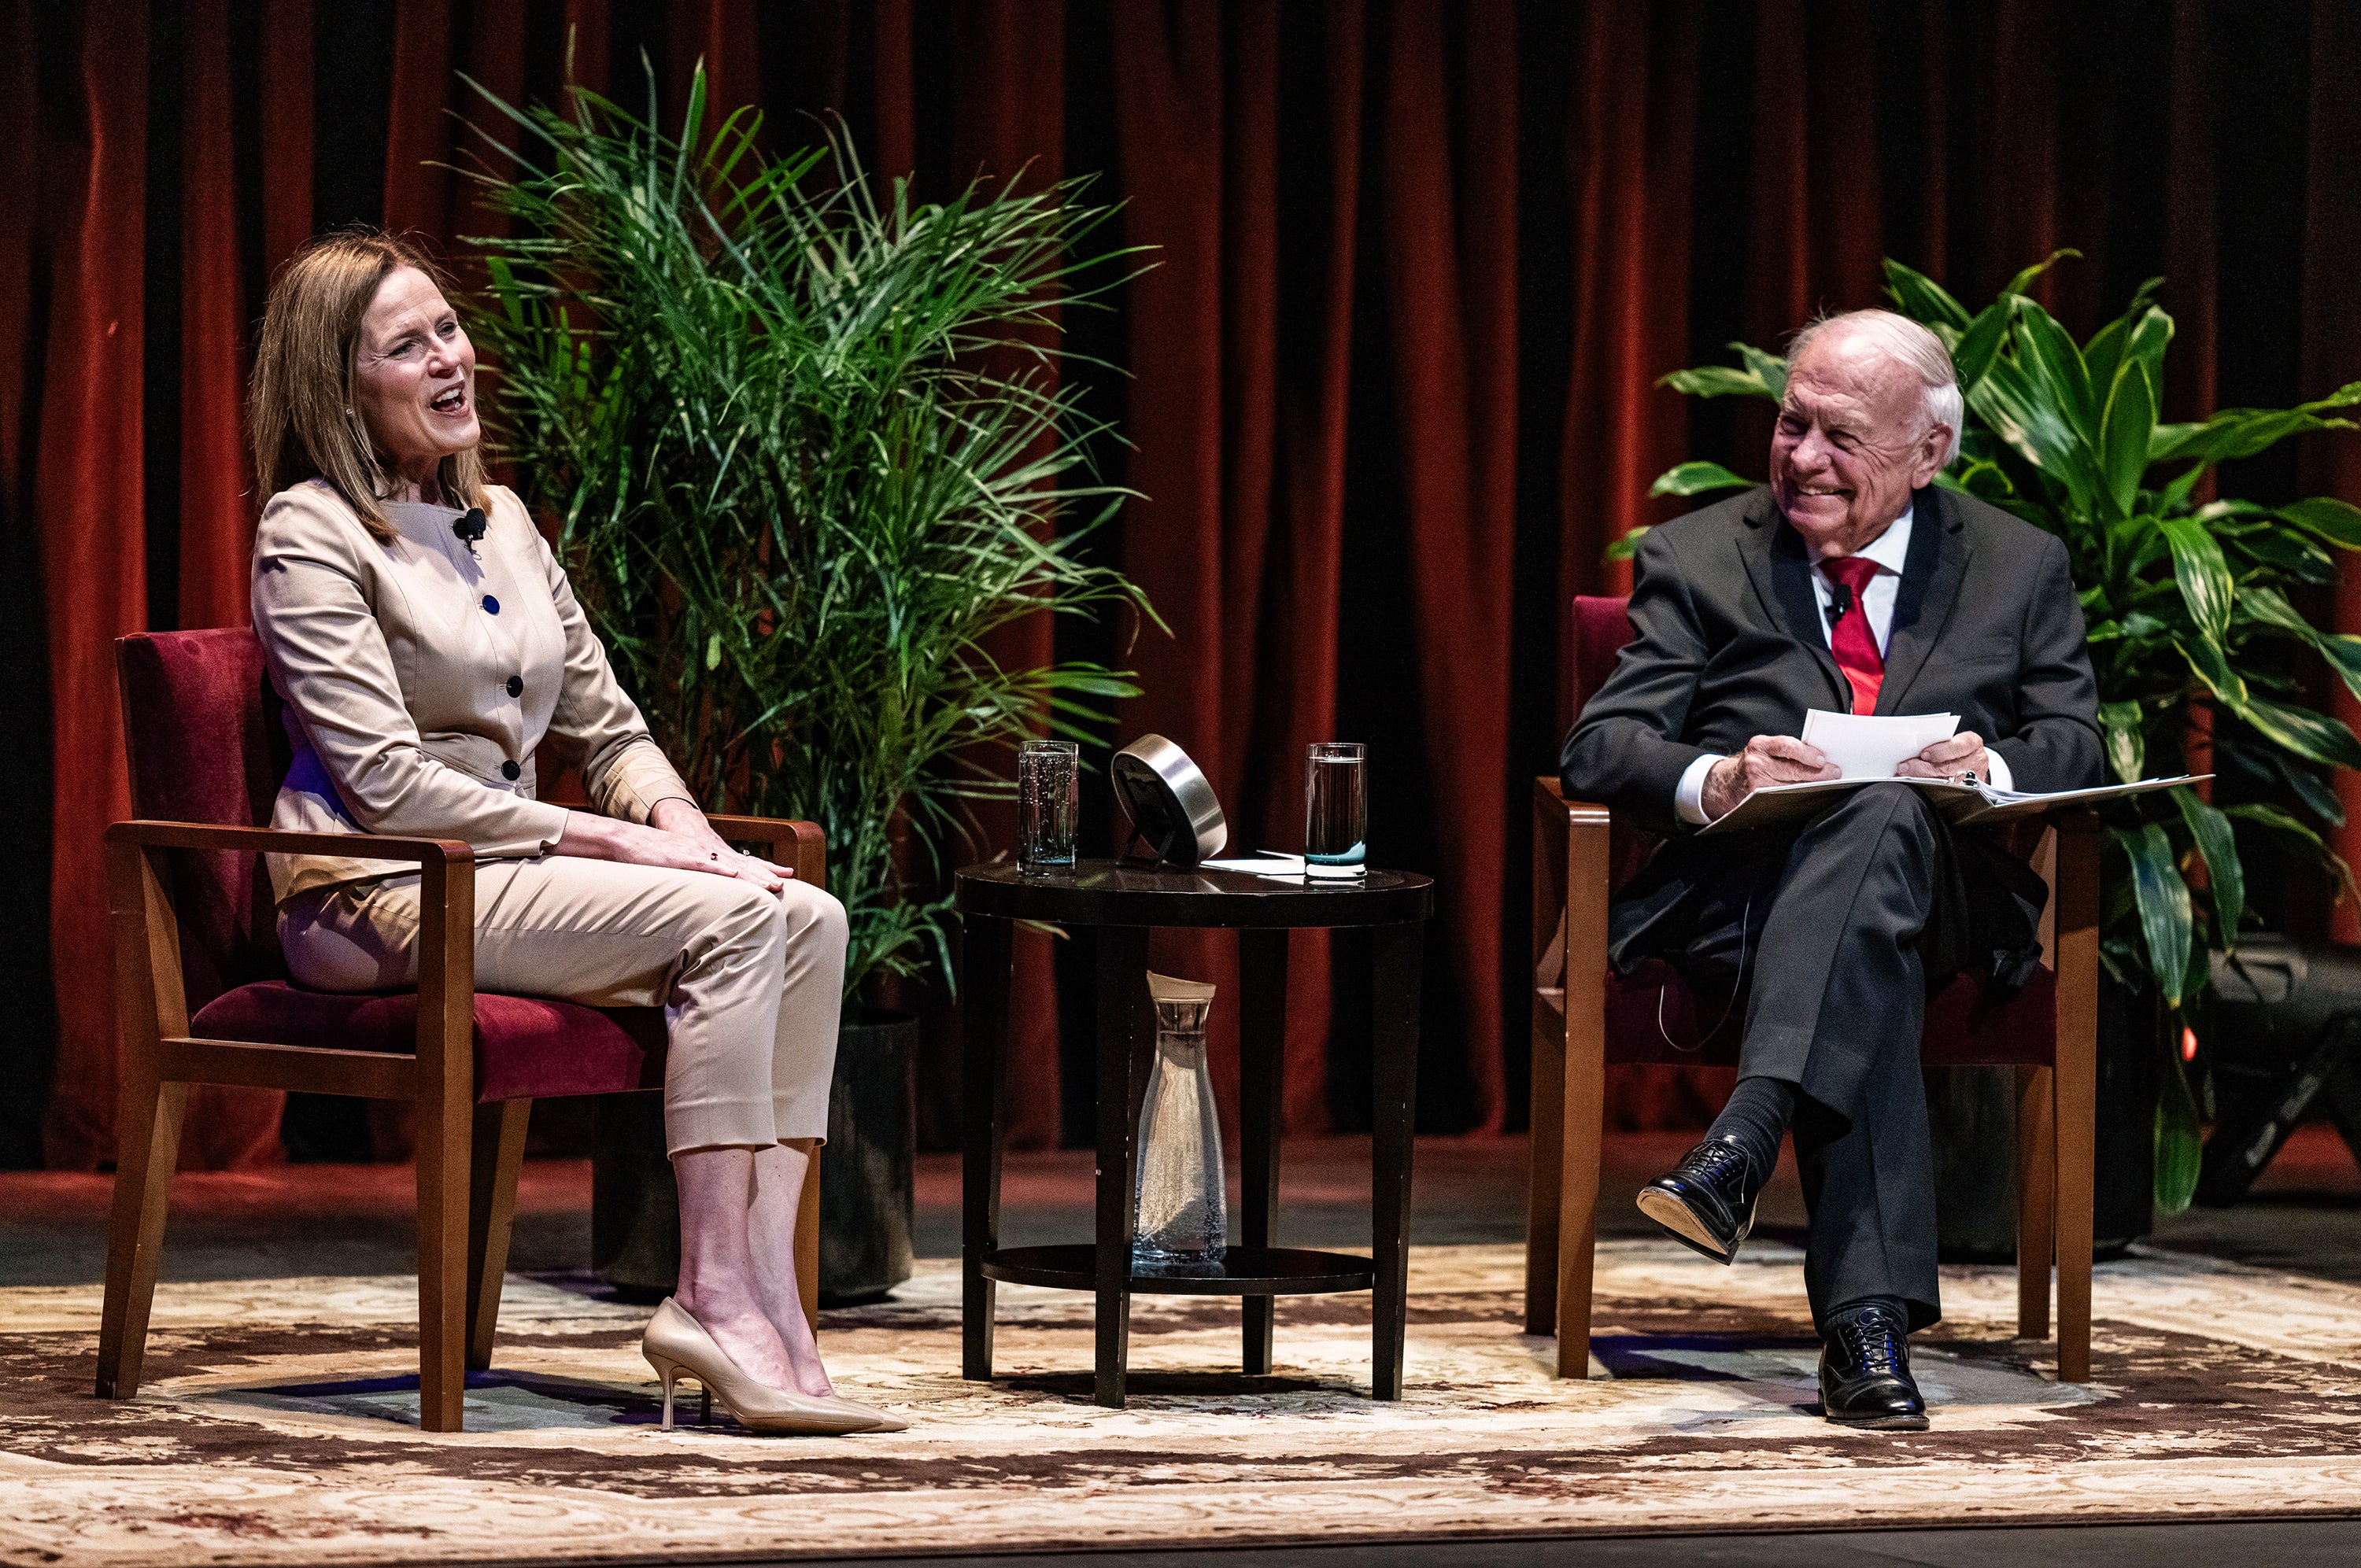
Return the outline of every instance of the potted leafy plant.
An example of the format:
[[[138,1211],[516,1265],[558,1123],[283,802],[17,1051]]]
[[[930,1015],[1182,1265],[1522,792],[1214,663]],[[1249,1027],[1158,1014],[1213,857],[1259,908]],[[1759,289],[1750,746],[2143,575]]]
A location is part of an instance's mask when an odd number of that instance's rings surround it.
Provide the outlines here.
[[[942,204],[919,203],[901,180],[882,198],[843,140],[774,160],[758,149],[759,115],[741,108],[708,132],[701,69],[675,138],[658,129],[653,73],[646,118],[576,87],[566,114],[489,101],[526,133],[510,168],[477,170],[486,205],[509,215],[514,237],[478,239],[492,300],[471,326],[498,374],[498,430],[529,505],[555,521],[575,588],[655,735],[708,808],[817,820],[826,832],[829,883],[851,925],[839,1097],[876,982],[948,963],[949,897],[922,892],[968,824],[970,803],[1014,793],[1000,756],[1042,724],[1086,740],[1104,700],[1135,694],[1125,673],[1089,663],[1009,664],[994,654],[994,634],[1027,615],[1149,608],[1130,582],[1082,558],[1076,545],[1120,500],[1091,477],[1084,445],[1096,432],[1057,376],[1052,305],[1076,306],[1081,249],[1109,211],[1082,203],[1079,181],[1032,192],[976,183]]]
[[[2161,365],[2174,325],[2144,284],[2125,312],[2080,345],[2026,291],[2065,250],[2018,274],[1991,304],[1973,313],[1931,280],[1889,258],[1883,268],[1894,307],[1931,328],[1950,349],[1969,413],[1960,455],[1938,482],[1989,501],[2057,534],[2068,546],[2086,617],[2110,773],[2125,783],[2154,773],[2217,769],[2243,776],[2237,794],[2267,797],[2218,807],[2191,787],[2113,802],[2103,809],[2111,838],[2103,864],[2102,962],[2113,981],[2147,1000],[2158,1091],[2154,1118],[2155,1201],[2169,1211],[2187,1206],[2198,1176],[2200,1112],[2182,1051],[2188,1010],[2209,981],[2209,948],[2234,948],[2249,911],[2239,837],[2258,833],[2329,869],[2349,897],[2354,877],[2319,830],[2344,821],[2327,771],[2361,765],[2361,740],[2307,697],[2293,654],[2308,648],[2361,696],[2361,638],[2319,630],[2298,611],[2290,594],[2336,582],[2334,549],[2361,550],[2361,509],[2325,496],[2274,506],[2211,497],[2213,470],[2301,432],[2356,427],[2330,411],[2361,402],[2361,381],[2294,409],[2224,409],[2200,423],[2160,422]],[[1736,344],[1741,364],[1675,371],[1664,383],[1697,396],[1783,396],[1784,360]],[[1688,462],[1659,477],[1651,494],[1694,495],[1752,483],[1714,463]]]

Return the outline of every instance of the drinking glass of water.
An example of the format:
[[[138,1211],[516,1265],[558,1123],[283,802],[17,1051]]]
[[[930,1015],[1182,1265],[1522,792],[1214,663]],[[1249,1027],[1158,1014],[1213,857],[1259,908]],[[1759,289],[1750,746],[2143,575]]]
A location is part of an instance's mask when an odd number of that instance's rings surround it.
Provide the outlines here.
[[[1018,758],[1018,848],[1020,867],[1027,872],[1069,869],[1074,864],[1077,832],[1079,774],[1077,744],[1070,741],[1036,740],[1022,743]]]
[[[1358,880],[1366,876],[1367,779],[1367,747],[1359,742],[1314,742],[1308,747],[1307,779],[1306,877],[1312,882]]]

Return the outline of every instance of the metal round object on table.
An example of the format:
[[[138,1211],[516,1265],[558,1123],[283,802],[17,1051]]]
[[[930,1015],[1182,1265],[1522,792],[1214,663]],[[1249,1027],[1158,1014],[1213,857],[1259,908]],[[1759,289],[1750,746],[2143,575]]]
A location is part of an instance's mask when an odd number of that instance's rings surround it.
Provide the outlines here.
[[[1151,846],[1159,861],[1188,867],[1220,854],[1227,841],[1225,819],[1209,780],[1180,747],[1160,735],[1148,733],[1115,753],[1109,767],[1115,795],[1138,835]]]

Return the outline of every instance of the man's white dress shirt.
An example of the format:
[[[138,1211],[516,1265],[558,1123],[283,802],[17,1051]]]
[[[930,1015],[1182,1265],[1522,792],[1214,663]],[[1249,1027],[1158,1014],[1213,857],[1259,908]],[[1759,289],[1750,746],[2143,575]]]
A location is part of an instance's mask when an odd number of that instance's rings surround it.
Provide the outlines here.
[[[1865,615],[1882,658],[1887,650],[1897,595],[1907,556],[1915,508],[1907,508],[1880,536],[1856,554],[1879,567],[1850,612]],[[1724,756],[1710,753],[1699,756],[1686,770],[1676,787],[1675,812],[1681,821],[1701,826],[1709,820],[1701,802],[1708,773]],[[1833,630],[1828,619],[1835,587],[1819,563],[1818,550],[1806,543],[1816,560],[1810,577],[1819,615],[1819,630],[1832,649]],[[2005,759],[1986,747],[1992,784],[2004,790],[2014,786]]]

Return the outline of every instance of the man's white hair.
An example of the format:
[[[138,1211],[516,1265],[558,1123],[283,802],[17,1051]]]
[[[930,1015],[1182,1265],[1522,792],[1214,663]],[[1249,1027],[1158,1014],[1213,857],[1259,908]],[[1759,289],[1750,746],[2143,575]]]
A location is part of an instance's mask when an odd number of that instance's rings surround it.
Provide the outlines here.
[[[1837,327],[1865,339],[1916,375],[1922,386],[1922,432],[1939,424],[1950,431],[1942,463],[1947,466],[1959,454],[1963,421],[1963,398],[1957,382],[1955,367],[1942,341],[1926,326],[1899,313],[1881,309],[1865,309],[1817,317],[1794,335],[1787,348],[1790,364],[1819,335]]]

